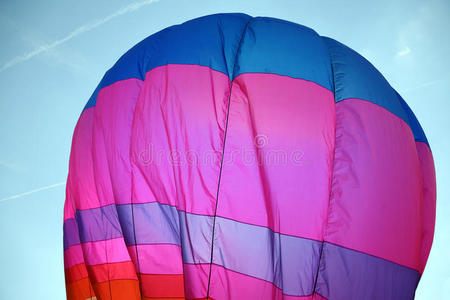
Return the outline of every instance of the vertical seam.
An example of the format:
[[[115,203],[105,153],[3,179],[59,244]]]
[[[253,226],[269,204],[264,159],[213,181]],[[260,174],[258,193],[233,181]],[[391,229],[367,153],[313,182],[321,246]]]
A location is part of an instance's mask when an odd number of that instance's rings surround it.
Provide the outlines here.
[[[210,261],[209,266],[210,266],[209,271],[206,299],[210,299],[209,295],[212,271],[212,267],[214,251],[215,228],[216,222],[217,211],[219,195],[220,185],[222,174],[223,165],[225,148],[226,142],[227,133],[228,129],[229,113],[231,101],[232,89],[233,87],[236,63],[241,45],[246,31],[249,24],[253,18],[250,18],[245,25],[243,30],[238,44],[233,62],[233,66],[228,99],[226,119],[222,150],[222,154],[219,173],[218,183],[217,187],[216,200],[213,218],[212,232]]]
[[[95,137],[94,132],[96,128],[96,114],[97,108],[94,108],[93,111],[92,123],[91,134],[91,150],[90,152],[92,160],[92,173],[96,194],[99,205],[99,209],[101,213],[103,226],[105,226],[105,215],[102,209],[102,206],[100,200],[100,196],[97,185],[97,176],[95,172],[96,170],[95,161],[94,161],[96,156],[93,154],[95,153],[94,149],[94,145],[93,145]],[[107,246],[106,231],[105,234],[105,239],[104,248],[105,252],[106,264],[108,279],[108,286],[110,298],[110,300],[112,300],[112,295],[110,277],[110,268],[108,258],[108,253],[107,255],[108,250]],[[99,129],[103,135],[103,132],[100,127],[100,129]],[[107,221],[110,221],[107,219],[106,217]]]
[[[330,60],[330,65],[332,76],[332,84],[334,100],[335,111],[334,134],[334,141],[333,158],[331,166],[330,182],[330,186],[326,219],[323,230],[319,258],[317,266],[313,288],[312,295],[316,292],[317,285],[320,269],[322,262],[324,245],[325,241],[325,236],[328,224],[328,220],[330,208],[333,187],[334,171],[335,166],[336,148],[336,141],[337,123],[336,100],[336,90],[335,75],[333,61],[330,51],[329,47],[324,43],[328,53]],[[321,36],[322,40],[323,42],[323,38]]]
[[[138,106],[138,102],[143,91],[146,78],[144,75],[144,80],[142,80],[142,84],[136,97],[136,101],[135,105],[133,109],[133,114],[131,122],[130,135],[129,157],[130,165],[130,186],[131,184],[130,193],[130,202],[132,219],[133,231],[133,235],[135,250],[136,257],[137,269],[136,275],[138,280],[140,298],[143,298],[142,291],[142,287],[140,265],[138,251],[138,247],[136,235],[133,199],[134,182],[132,152],[131,150],[133,137],[133,129],[135,125],[136,107]]]

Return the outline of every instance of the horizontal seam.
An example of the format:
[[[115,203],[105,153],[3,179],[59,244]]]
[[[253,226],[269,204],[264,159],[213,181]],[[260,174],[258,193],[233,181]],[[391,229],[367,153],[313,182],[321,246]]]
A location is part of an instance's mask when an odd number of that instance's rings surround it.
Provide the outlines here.
[[[396,114],[385,107],[377,103],[370,100],[355,97],[351,98],[347,98],[337,101],[336,102],[336,107],[341,102],[347,101],[346,102],[353,100],[357,100],[361,101],[368,102],[379,107],[388,112],[397,118],[403,121],[407,126],[410,130],[414,139],[415,142],[421,142],[425,143],[430,150],[432,150],[431,149],[428,144],[425,140],[416,139],[413,131],[411,127],[406,120],[397,115]]]
[[[213,263],[208,262],[206,263],[184,263],[182,264],[191,265],[213,265],[224,268],[225,270],[229,271],[242,275],[258,280],[263,281],[267,283],[269,283],[281,291],[282,291],[282,288],[279,287],[274,283],[270,281],[251,275],[247,274],[237,271],[231,269],[219,264],[212,262]],[[304,295],[296,295],[283,293],[283,295],[290,296],[294,296],[301,297],[310,296],[313,294],[311,293]]]
[[[364,252],[360,250],[354,249],[335,243],[328,241],[323,242],[336,247],[342,248],[349,251],[355,252],[360,254],[365,255],[384,261],[388,263],[394,264],[400,267],[402,267],[419,273],[419,271],[413,268],[384,258],[368,253]]]
[[[324,241],[324,244],[328,244],[337,247],[342,248],[349,251],[355,252],[362,255],[366,255],[398,266],[401,267],[408,269],[415,272],[420,273],[419,271],[413,268],[404,265],[372,254],[363,252],[360,250],[354,249],[328,241]],[[173,243],[167,243],[163,242],[161,243],[148,243],[136,244],[126,245],[126,247],[131,247],[145,245],[171,245],[179,247],[181,247],[181,245]],[[85,242],[83,242],[79,244],[74,244],[63,251],[66,251],[72,247],[88,243],[97,242],[107,241],[112,239],[107,239],[105,240],[100,240]],[[312,240],[310,241],[317,242],[316,240]],[[197,263],[200,264],[204,264],[202,263]],[[191,263],[187,263],[185,264],[189,264]],[[118,237],[121,238],[123,237]],[[113,238],[116,239],[118,238]],[[209,263],[204,263],[207,264]]]
[[[101,207],[79,210],[77,208],[76,212],[80,211],[81,212],[91,210],[97,210],[106,207],[113,206],[113,205],[117,206],[146,205],[155,203],[161,206],[166,206],[177,210],[178,213],[182,213],[202,217],[213,218],[213,215],[208,215],[197,213],[187,212],[183,210],[178,209],[177,207],[170,204],[162,203],[155,201],[151,201],[153,202],[139,203],[117,204],[109,204]],[[242,221],[237,220],[230,217],[228,217],[217,215],[216,217],[232,221],[238,223],[270,230],[272,233],[290,237],[308,240],[318,242],[320,243],[322,241],[311,238],[284,233],[277,231],[263,225],[254,224]],[[70,220],[77,220],[73,218],[64,220],[66,221]]]
[[[261,74],[276,75],[293,79],[301,80],[315,84],[322,88],[332,92],[331,88],[329,88],[312,80],[309,80],[305,78],[273,72],[246,72],[240,73],[230,81],[229,75],[219,70],[215,69],[210,66],[195,64],[168,63],[167,64],[159,65],[152,68],[145,72],[145,74],[159,68],[171,65],[190,66],[197,66],[207,68],[214,71],[225,75],[229,82],[233,82],[234,80],[242,75],[249,74]],[[143,82],[144,80],[140,78],[134,77],[130,77],[128,78],[120,79],[104,86],[99,89],[96,93],[95,104],[91,106],[83,108],[83,112],[90,108],[96,107],[97,102],[99,93],[105,88],[109,87],[119,82],[128,80],[133,79],[139,80]]]

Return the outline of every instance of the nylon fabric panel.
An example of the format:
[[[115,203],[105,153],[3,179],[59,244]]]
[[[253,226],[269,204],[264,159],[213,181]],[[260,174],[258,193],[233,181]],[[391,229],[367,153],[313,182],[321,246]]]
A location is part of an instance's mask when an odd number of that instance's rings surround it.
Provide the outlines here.
[[[213,265],[213,276],[212,281],[214,284],[211,295],[211,299],[253,299],[276,300],[323,300],[324,298],[317,294],[302,296],[284,295],[282,290],[268,282],[256,278],[232,271],[217,265]]]
[[[263,17],[256,17],[250,21],[244,34],[236,61],[235,71],[233,74],[233,80],[242,74],[251,73],[268,73],[306,80],[321,86],[331,91],[333,90],[333,83],[327,46],[323,42],[322,38],[317,33],[311,29],[298,24],[278,19]]]
[[[373,255],[413,269],[418,270],[419,264],[422,199],[422,186],[420,168],[413,135],[407,123],[382,107],[367,101],[358,99],[347,99],[336,104],[337,125],[336,134],[336,150],[334,163],[333,182],[325,241]]]
[[[205,67],[185,65],[168,65],[154,69],[147,74],[135,111],[131,145],[133,203],[150,202],[154,201],[175,206],[181,210],[198,214],[213,215],[214,211],[217,186],[222,151],[228,94],[230,84],[227,76]]]
[[[422,226],[421,241],[420,258],[419,269],[420,273],[423,273],[432,245],[435,226],[436,208],[436,179],[434,163],[432,153],[429,147],[423,142],[416,142],[416,146],[419,159],[422,178],[422,194],[423,198],[422,211]]]
[[[84,258],[80,243],[72,246],[65,250],[64,251],[63,256],[64,254],[64,268],[66,269],[78,264],[80,264],[84,262]]]
[[[331,300],[368,299],[403,300],[413,299],[415,289],[418,283],[420,276],[418,271],[370,255],[331,244],[326,242],[324,246],[316,290],[318,293]]]
[[[274,231],[289,235],[322,241],[323,227],[326,221],[334,147],[334,99],[331,92],[315,83],[283,76],[268,74],[244,74],[235,79],[230,106],[229,123],[217,215],[250,224],[268,227]]]
[[[117,238],[113,239],[99,241],[83,243],[81,244],[84,255],[84,258],[87,265],[94,265],[119,262],[130,261],[130,257],[125,244],[123,238]],[[107,253],[104,248],[109,249]]]
[[[182,24],[169,27],[158,32],[146,38],[124,54],[110,70],[104,76],[86,105],[85,109],[95,106],[100,90],[118,81],[134,78],[144,80],[147,72],[155,68],[169,64],[178,64],[203,66],[222,73],[231,78],[236,50],[244,27],[251,17],[247,15],[238,13],[234,14],[218,14],[190,20]],[[173,46],[175,40],[177,47]]]
[[[425,135],[419,123],[410,108],[397,92],[392,88],[380,72],[369,62],[363,57],[353,50],[346,46],[330,38],[322,37],[328,48],[331,59],[335,81],[335,98],[337,102],[347,99],[360,99],[372,102],[386,109],[398,117],[402,119],[408,124],[412,131],[416,141],[421,141],[428,143]]]
[[[101,152],[96,154],[97,167],[95,169],[97,181],[96,185],[104,190],[106,200],[101,205],[110,204],[123,204],[130,203],[131,199],[131,176],[130,151],[131,129],[136,102],[142,86],[143,81],[138,79],[129,79],[116,82],[104,88],[99,92],[97,103],[95,110],[94,137],[93,144],[94,149],[105,149]]]
[[[132,182],[132,203],[153,202],[169,205],[190,213],[213,216],[215,208],[217,185],[222,154],[230,82],[227,76],[210,68],[194,65],[166,65],[154,69],[148,73],[136,106],[131,140]],[[179,219],[167,219],[167,215],[161,215],[161,224],[166,224],[173,234],[168,236],[173,238],[172,242],[180,245],[184,251],[183,256],[187,255],[194,261],[205,263],[209,261],[212,238],[212,217],[201,223],[195,223],[196,215],[185,215]],[[137,222],[133,245],[161,234],[155,231],[156,235],[145,235],[145,226],[139,226],[140,220],[152,221],[141,206],[137,206],[132,217],[132,227]],[[192,244],[189,236],[185,238],[183,231],[188,226],[203,237],[197,244]],[[139,250],[136,255],[140,267]],[[157,229],[159,224],[153,223],[153,228]],[[207,296],[205,290],[202,297]],[[195,226],[202,223],[201,227]]]
[[[184,264],[183,268],[184,270],[185,277],[186,299],[206,299],[206,295],[208,283],[208,279],[210,268],[210,264]]]
[[[137,260],[136,253],[139,253],[140,263],[140,271],[144,274],[183,274],[183,263],[181,249],[179,245],[161,243],[159,244],[145,244],[130,246],[128,248],[133,261],[137,266]],[[137,250],[134,248],[136,247],[140,248]]]
[[[71,217],[69,216],[74,215],[75,209],[85,209],[102,206],[98,198],[95,184],[93,168],[92,145],[92,136],[94,120],[94,108],[84,111],[78,121],[74,133],[71,150],[71,154],[69,162],[69,172],[67,186],[67,196],[70,200],[72,209],[67,212],[72,214],[67,216],[65,219]]]
[[[93,292],[93,288],[91,284],[90,283],[89,278],[85,278],[78,281],[70,283],[66,283],[66,291],[67,299],[70,300],[78,300],[95,299],[95,293]]]

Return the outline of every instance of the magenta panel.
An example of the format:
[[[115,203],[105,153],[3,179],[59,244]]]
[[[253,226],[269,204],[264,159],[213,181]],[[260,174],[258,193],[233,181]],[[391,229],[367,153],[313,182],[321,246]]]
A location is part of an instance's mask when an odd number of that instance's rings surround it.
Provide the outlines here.
[[[420,261],[419,270],[421,274],[425,267],[432,244],[435,224],[436,206],[436,178],[433,157],[430,149],[424,142],[416,142],[416,146],[419,159],[422,177],[422,191],[423,195],[422,218],[422,228],[421,241],[422,245],[420,251]]]
[[[93,169],[92,141],[95,107],[84,110],[78,121],[74,133],[69,164],[69,172],[67,184],[67,191],[66,193],[72,204],[73,209],[87,209],[104,205],[98,198]],[[64,217],[65,220],[69,218],[73,215],[74,211],[71,211],[69,206],[67,206],[66,214]]]
[[[135,266],[139,266],[139,273],[148,274],[183,274],[183,264],[181,250],[180,246],[168,244],[150,244],[146,245],[130,246],[127,248]],[[139,263],[137,263],[137,255],[139,258]]]
[[[367,101],[356,99],[347,99],[336,104],[336,148],[328,224],[325,237],[326,241],[376,256],[417,270],[419,266],[419,258],[421,239],[422,188],[420,167],[412,131],[404,121],[382,107]]]
[[[67,269],[75,265],[79,264],[84,263],[84,259],[82,249],[80,244],[75,244],[77,245],[73,245],[64,251],[64,268]]]
[[[133,78],[119,81],[100,90],[97,100],[95,111],[95,117],[93,129],[93,145],[94,167],[94,175],[96,180],[97,192],[101,200],[102,205],[114,203],[119,204],[127,204],[131,202],[131,175],[130,152],[131,129],[135,106],[143,81]]]
[[[210,268],[210,264],[183,264],[186,297],[187,299],[202,298],[206,298],[208,285],[208,281]]]
[[[334,146],[335,103],[333,95],[329,90],[309,81],[271,74],[242,74],[233,83],[222,175],[217,215],[226,218],[230,218],[243,222],[267,227],[279,233],[321,240],[323,227],[326,220]]]
[[[100,264],[121,262],[130,261],[131,259],[129,255],[125,244],[123,238],[117,238],[101,241],[83,243],[81,244],[86,265],[96,265]]]
[[[114,203],[130,203],[131,198],[130,147],[131,126],[135,103],[140,90],[141,81],[137,79],[130,79],[119,81],[102,89],[99,93],[96,107],[89,108],[82,113],[75,129],[70,160],[67,197],[72,200],[76,209],[90,209]],[[73,217],[73,213],[68,206],[65,212],[65,219]]]
[[[265,299],[270,300],[274,299],[295,300],[319,300],[324,298],[318,295],[296,296],[284,295],[281,290],[270,282],[246,275],[226,269],[224,267],[216,265],[212,265],[212,270],[210,292],[209,294],[212,299]]]
[[[212,215],[214,211],[223,141],[229,85],[229,78],[222,73],[196,65],[165,65],[148,72],[136,105],[131,141],[133,203],[151,202],[156,201],[165,204],[169,204],[187,212]]]

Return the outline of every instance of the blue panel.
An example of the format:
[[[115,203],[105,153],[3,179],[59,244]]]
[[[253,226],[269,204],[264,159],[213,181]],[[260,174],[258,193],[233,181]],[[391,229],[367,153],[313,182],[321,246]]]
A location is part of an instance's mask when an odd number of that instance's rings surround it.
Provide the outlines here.
[[[99,90],[117,81],[132,78],[144,79],[146,72],[156,67],[168,64],[191,64],[205,66],[230,76],[237,48],[243,31],[248,21],[251,17],[244,14],[216,14],[188,21],[182,24],[170,27],[150,36],[139,43],[122,56],[118,61],[105,75],[89,100],[84,109],[95,106]]]
[[[415,140],[418,141],[426,143],[429,148],[429,144],[424,132],[421,126],[416,117],[411,109],[408,105],[398,93],[396,92],[398,98],[407,116],[407,122],[409,125],[413,133]]]
[[[382,75],[373,65],[360,55],[353,50],[342,44],[330,38],[324,37],[325,42],[328,46],[329,50],[334,74],[335,96],[336,102],[351,98],[355,98],[369,101],[383,107],[389,111],[402,119],[408,124],[412,131],[416,141],[422,141],[428,143],[421,127],[414,115],[406,103],[394,89],[390,85]]]
[[[350,98],[363,99],[380,105],[404,120],[410,125],[416,140],[428,143],[419,123],[407,105],[374,66],[353,50],[340,43],[329,38],[318,36],[312,29],[293,23],[277,19],[262,17],[253,18],[244,14],[217,14],[196,19],[167,28],[143,40],[122,56],[118,61],[105,75],[84,108],[95,106],[99,90],[117,81],[132,78],[144,80],[146,72],[156,67],[168,64],[189,64],[205,66],[228,75],[231,80],[242,73],[269,73],[303,79],[314,82],[330,90],[334,90],[336,102]]]
[[[243,38],[235,68],[233,78],[243,73],[270,73],[288,76],[295,78],[299,78],[314,82],[330,90],[333,90],[331,66],[328,50],[322,39],[312,29],[293,23],[277,19],[257,17],[251,20],[247,27],[246,31]]]
[[[335,88],[335,100],[338,102],[345,99],[354,98],[365,100],[375,103],[385,108],[399,117],[406,120],[407,118],[402,106],[398,100],[395,92],[386,80],[374,66],[355,51],[336,41],[325,37],[324,39],[329,49],[334,74]]]

